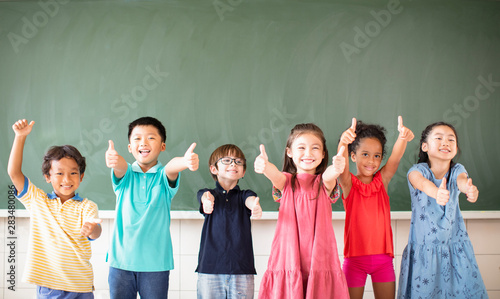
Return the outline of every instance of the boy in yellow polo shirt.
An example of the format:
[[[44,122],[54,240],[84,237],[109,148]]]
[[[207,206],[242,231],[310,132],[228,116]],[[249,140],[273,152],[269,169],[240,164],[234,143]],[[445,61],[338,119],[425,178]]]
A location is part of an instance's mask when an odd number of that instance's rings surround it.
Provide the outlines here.
[[[23,204],[30,213],[30,244],[24,276],[24,281],[37,285],[37,298],[93,298],[93,271],[90,263],[91,253],[91,248],[89,240],[97,239],[101,233],[101,228],[99,224],[97,205],[93,202],[78,195],[76,191],[83,178],[86,165],[85,160],[76,148],[68,145],[51,147],[45,155],[42,167],[43,174],[47,182],[52,184],[54,191],[48,194],[34,185],[22,172],[22,163],[24,144],[34,125],[34,121],[28,124],[27,120],[19,120],[13,126],[15,136],[8,164],[8,173],[16,189],[16,196]]]

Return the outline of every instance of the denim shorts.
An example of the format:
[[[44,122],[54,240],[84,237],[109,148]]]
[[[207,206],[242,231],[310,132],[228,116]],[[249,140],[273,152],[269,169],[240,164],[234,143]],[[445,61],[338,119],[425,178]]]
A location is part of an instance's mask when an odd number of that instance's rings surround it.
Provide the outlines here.
[[[35,298],[40,299],[94,299],[94,297],[93,292],[83,293],[71,292],[60,290],[51,289],[46,287],[38,286],[36,288],[37,297]]]
[[[372,255],[344,258],[343,268],[349,288],[360,287],[365,286],[367,275],[371,275],[372,283],[387,282],[391,282],[395,281],[395,274],[393,262],[393,258],[391,256],[384,254],[380,254],[376,255]]]
[[[240,275],[218,274],[210,274],[198,273],[197,292],[197,299],[220,299],[226,298],[230,299],[237,298],[243,298],[250,299],[254,297],[254,275],[248,275],[244,274]]]
[[[113,299],[136,299],[138,293],[141,298],[152,299],[168,299],[169,277],[170,271],[150,272],[140,272],[128,271],[111,267],[110,266],[108,280],[110,291],[110,297]]]

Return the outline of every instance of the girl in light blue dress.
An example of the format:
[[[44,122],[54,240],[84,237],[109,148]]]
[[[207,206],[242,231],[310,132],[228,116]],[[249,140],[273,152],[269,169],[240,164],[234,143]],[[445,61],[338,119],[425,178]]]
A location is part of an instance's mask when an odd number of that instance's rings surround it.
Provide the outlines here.
[[[398,298],[489,298],[475,258],[473,248],[467,233],[464,221],[459,208],[459,192],[466,194],[468,201],[475,202],[478,197],[478,190],[461,164],[455,163],[453,159],[459,150],[456,131],[451,125],[441,122],[430,125],[423,131],[420,142],[419,162],[408,171],[408,179],[411,197],[412,214],[408,244],[403,253],[399,283]]]

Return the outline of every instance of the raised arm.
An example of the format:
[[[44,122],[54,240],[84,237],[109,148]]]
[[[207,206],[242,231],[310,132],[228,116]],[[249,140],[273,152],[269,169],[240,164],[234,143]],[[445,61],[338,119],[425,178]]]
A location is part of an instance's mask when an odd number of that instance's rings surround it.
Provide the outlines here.
[[[473,203],[477,201],[479,192],[476,186],[472,184],[472,179],[467,177],[467,173],[462,173],[458,175],[457,180],[457,185],[459,189],[462,193],[466,194],[467,198],[467,200]]]
[[[35,121],[31,121],[28,125],[27,119],[19,120],[12,126],[15,133],[15,136],[9,159],[8,164],[8,173],[16,189],[20,192],[24,189],[24,175],[22,171],[23,152],[25,143],[27,137],[31,132],[34,122]]]
[[[332,192],[335,187],[337,183],[337,179],[343,172],[345,168],[346,162],[344,155],[345,150],[345,146],[341,146],[341,147],[337,154],[332,159],[332,165],[330,165],[322,175],[323,181],[328,194]]]
[[[260,174],[264,174],[272,183],[274,187],[281,191],[284,187],[286,180],[286,176],[280,171],[278,169],[275,165],[268,161],[268,157],[263,144],[260,144],[260,155],[256,157],[254,165],[255,172]]]
[[[352,123],[350,128],[343,132],[340,139],[338,146],[338,152],[340,152],[341,147],[344,147],[343,156],[345,160],[345,166],[343,172],[339,175],[339,180],[342,187],[342,192],[346,198],[349,193],[351,188],[351,184],[352,184],[350,175],[349,166],[349,156],[348,145],[352,143],[356,137],[355,129],[356,131],[356,118],[352,118]]]
[[[449,199],[449,192],[446,188],[446,178],[443,178],[440,186],[438,187],[432,182],[424,177],[419,171],[416,170],[409,173],[408,178],[413,188],[417,189],[423,192],[430,197],[434,198],[439,205],[445,206]]]
[[[403,125],[403,121],[402,116],[398,116],[398,128],[399,134],[398,138],[395,143],[392,150],[391,155],[385,165],[381,170],[381,174],[384,185],[387,188],[390,181],[396,172],[398,168],[400,161],[402,158],[406,149],[407,143],[411,141],[415,137],[412,131]]]
[[[188,149],[183,157],[176,157],[169,161],[165,167],[165,171],[167,176],[170,181],[176,181],[179,173],[184,170],[188,169],[192,171],[196,171],[199,166],[199,161],[198,154],[194,153],[194,148],[196,147],[196,143],[192,143]]]
[[[108,168],[112,168],[114,172],[114,175],[119,179],[120,179],[125,175],[128,168],[128,165],[125,159],[115,150],[113,141],[109,139],[109,145],[107,150],[105,154],[106,165]]]

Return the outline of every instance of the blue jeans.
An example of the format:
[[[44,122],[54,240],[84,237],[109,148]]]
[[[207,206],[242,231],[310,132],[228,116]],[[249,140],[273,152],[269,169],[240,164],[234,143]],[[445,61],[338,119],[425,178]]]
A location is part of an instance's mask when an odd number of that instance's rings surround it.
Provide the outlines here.
[[[110,289],[110,295],[111,299],[136,299],[138,292],[141,298],[150,299],[168,299],[169,275],[170,271],[152,272],[138,272],[128,271],[110,267],[109,272],[108,281]]]
[[[94,299],[94,297],[93,292],[83,293],[69,292],[67,291],[51,289],[46,287],[37,286],[36,289],[37,297],[35,298],[40,299]]]
[[[197,292],[197,299],[218,299],[225,298],[229,299],[238,298],[245,298],[250,299],[254,297],[254,275],[239,275],[217,274],[208,274],[198,273]]]

